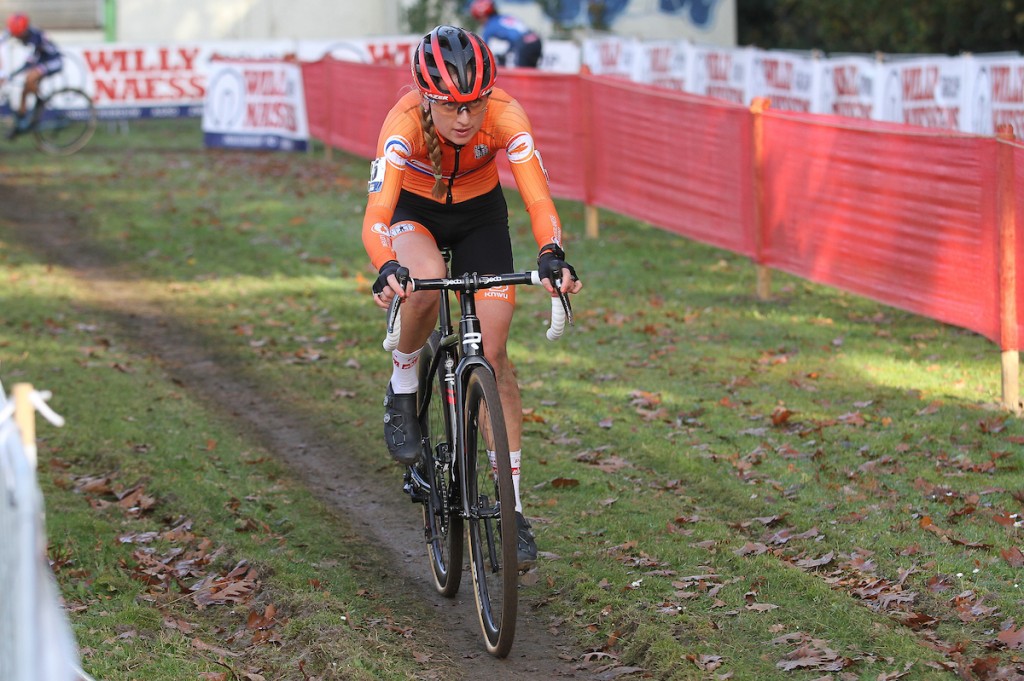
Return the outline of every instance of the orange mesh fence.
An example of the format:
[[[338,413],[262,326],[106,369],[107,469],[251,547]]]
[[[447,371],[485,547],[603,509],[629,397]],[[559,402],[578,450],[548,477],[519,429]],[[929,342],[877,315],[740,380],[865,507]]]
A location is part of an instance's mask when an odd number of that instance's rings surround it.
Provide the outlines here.
[[[1005,153],[1006,167],[1000,166],[999,179],[1001,188],[1008,196],[1001,196],[1005,214],[1000,217],[1006,220],[1006,230],[1008,258],[1004,262],[1003,274],[1007,279],[1001,286],[1005,302],[1003,312],[1006,323],[1003,339],[1000,344],[1003,350],[1021,350],[1024,334],[1024,313],[1017,310],[1024,300],[1024,144],[997,140],[999,154]]]
[[[1024,146],[994,138],[935,132],[901,125],[767,110],[763,115],[726,102],[598,76],[511,70],[501,73],[498,84],[520,100],[529,114],[554,195],[613,210],[696,240],[751,257],[755,262],[982,334],[1006,349],[1018,349],[1024,330],[1015,308],[1024,297],[1024,274],[1016,276],[1015,263],[1024,263],[1024,237],[1020,236],[1020,216],[1024,214]],[[408,67],[376,66],[328,59],[303,66],[311,134],[331,145],[371,159],[384,115],[410,83]],[[502,182],[514,187],[506,165]]]
[[[978,332],[998,342],[998,233],[995,227],[995,140],[954,134],[937,134],[902,126],[846,120],[837,123],[833,117],[768,112],[764,114],[763,201],[763,264],[818,282],[829,284],[915,313]]]
[[[637,218],[688,237],[752,257],[755,251],[751,129],[749,112],[745,107],[598,76],[583,77],[586,94],[585,115],[589,117],[590,138],[585,144],[589,149],[590,184],[586,191],[591,203]]]

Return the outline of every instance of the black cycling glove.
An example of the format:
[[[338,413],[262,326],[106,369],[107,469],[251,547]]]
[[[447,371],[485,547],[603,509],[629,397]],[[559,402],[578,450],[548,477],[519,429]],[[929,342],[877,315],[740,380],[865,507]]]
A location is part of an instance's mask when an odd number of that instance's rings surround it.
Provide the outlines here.
[[[401,268],[400,262],[394,260],[389,260],[380,267],[379,271],[379,275],[372,287],[373,295],[379,295],[383,290],[389,286],[388,280],[389,276],[397,274]]]
[[[537,260],[538,266],[541,278],[549,278],[552,282],[561,277],[562,269],[564,268],[570,271],[573,281],[578,281],[578,277],[574,268],[565,261],[565,253],[557,244],[551,243],[541,247]]]

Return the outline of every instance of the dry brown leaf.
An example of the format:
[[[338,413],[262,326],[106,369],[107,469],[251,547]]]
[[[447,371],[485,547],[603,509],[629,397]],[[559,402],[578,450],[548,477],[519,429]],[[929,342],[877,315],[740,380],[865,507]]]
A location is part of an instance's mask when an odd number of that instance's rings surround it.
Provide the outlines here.
[[[192,647],[199,651],[210,652],[222,657],[231,658],[236,657],[240,657],[242,653],[232,651],[225,648],[206,643],[198,638],[193,638],[191,642]]]
[[[997,639],[1009,649],[1013,650],[1024,649],[1024,626],[1016,630],[1011,626],[997,634]]]
[[[1004,549],[1000,550],[1001,556],[1009,563],[1011,567],[1018,568],[1024,567],[1024,555],[1018,547],[1014,546],[1009,549]]]

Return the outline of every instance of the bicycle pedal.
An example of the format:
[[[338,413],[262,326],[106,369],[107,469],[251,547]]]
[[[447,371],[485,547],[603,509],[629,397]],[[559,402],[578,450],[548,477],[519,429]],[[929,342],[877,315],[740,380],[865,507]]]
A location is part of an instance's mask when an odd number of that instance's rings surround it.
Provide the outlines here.
[[[427,494],[419,487],[410,481],[403,484],[403,491],[410,496],[410,500],[414,503],[425,503],[427,500]]]

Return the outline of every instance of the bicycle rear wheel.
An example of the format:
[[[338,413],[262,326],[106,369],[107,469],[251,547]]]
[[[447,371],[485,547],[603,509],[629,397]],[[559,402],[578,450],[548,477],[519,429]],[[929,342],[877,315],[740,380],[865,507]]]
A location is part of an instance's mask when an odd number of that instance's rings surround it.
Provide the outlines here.
[[[419,410],[422,432],[429,444],[420,460],[421,471],[430,488],[423,505],[423,517],[428,556],[436,589],[442,596],[451,597],[457,593],[461,583],[464,542],[460,495],[454,468],[454,439],[451,435],[454,419],[454,396],[445,381],[444,350],[439,350],[440,332],[434,331],[421,353],[419,363]]]
[[[36,145],[39,150],[52,155],[68,155],[81,149],[90,140],[97,126],[97,115],[91,99],[83,90],[64,86],[37,103],[34,114],[33,129]]]
[[[515,632],[518,603],[517,529],[515,517],[515,500],[505,423],[495,378],[490,371],[479,368],[472,371],[467,382],[465,412],[466,486],[471,508],[468,531],[470,546],[470,561],[479,620],[489,653],[504,658],[510,652]],[[493,465],[487,450],[495,452]]]

